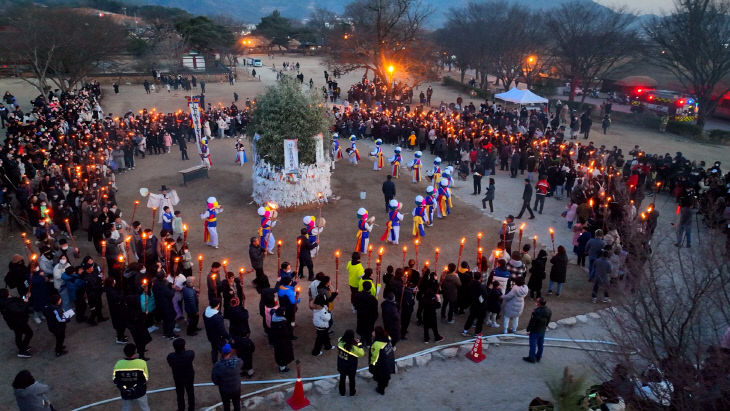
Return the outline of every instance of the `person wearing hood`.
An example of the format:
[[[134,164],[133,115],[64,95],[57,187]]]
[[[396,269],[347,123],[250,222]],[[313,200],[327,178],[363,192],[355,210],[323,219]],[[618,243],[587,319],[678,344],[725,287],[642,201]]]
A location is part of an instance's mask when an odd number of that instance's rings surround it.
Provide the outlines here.
[[[524,284],[526,276],[527,270],[521,259],[521,254],[519,251],[515,251],[511,254],[511,258],[507,264],[506,268],[510,273],[510,277],[506,289],[508,292],[512,286],[518,278],[522,279]]]
[[[519,318],[524,308],[524,299],[528,293],[528,289],[525,285],[524,278],[519,277],[514,281],[514,285],[511,290],[504,295],[502,297],[504,312],[504,334],[508,332],[510,322],[512,322],[511,332],[516,334]]]
[[[49,390],[49,386],[36,381],[32,374],[27,370],[21,370],[15,377],[12,383],[17,404],[20,411],[31,411],[54,410],[48,397]]]
[[[211,345],[211,359],[214,364],[218,362],[218,354],[221,348],[230,337],[226,330],[223,317],[219,311],[221,304],[219,298],[212,298],[206,308],[204,315],[204,324],[207,337]]]
[[[316,338],[312,352],[312,356],[318,356],[323,354],[322,349],[329,350],[333,348],[332,344],[330,343],[329,334],[330,321],[332,317],[328,309],[328,305],[324,295],[318,295],[314,298],[313,305],[313,322],[316,332]]]
[[[231,345],[226,343],[221,347],[222,359],[216,362],[211,373],[211,380],[218,387],[222,402],[224,411],[229,411],[232,403],[234,411],[240,411],[241,379],[240,375],[242,363],[241,359],[232,355],[232,349]]]
[[[27,294],[29,284],[30,270],[23,257],[16,253],[11,259],[8,265],[8,272],[5,277],[5,283],[9,289],[17,289],[18,295],[22,296]]]

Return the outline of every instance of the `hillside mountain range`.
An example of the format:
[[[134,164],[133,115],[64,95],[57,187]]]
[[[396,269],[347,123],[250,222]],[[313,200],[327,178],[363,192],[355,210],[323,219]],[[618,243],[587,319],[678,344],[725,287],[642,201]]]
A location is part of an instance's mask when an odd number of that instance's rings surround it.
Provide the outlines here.
[[[279,10],[283,16],[298,20],[306,19],[315,8],[323,8],[339,14],[343,12],[347,2],[342,0],[129,0],[127,3],[156,5],[181,8],[194,14],[211,15],[225,15],[247,23],[257,23],[261,17],[269,14],[275,10]],[[446,2],[439,0],[422,0],[424,5],[429,7],[434,11],[427,24],[435,29],[439,27],[446,21],[449,8],[458,8],[467,4],[469,0],[453,0]],[[506,0],[510,3],[522,4],[534,10],[549,9],[566,3],[571,0]],[[592,3],[592,0],[578,0]]]

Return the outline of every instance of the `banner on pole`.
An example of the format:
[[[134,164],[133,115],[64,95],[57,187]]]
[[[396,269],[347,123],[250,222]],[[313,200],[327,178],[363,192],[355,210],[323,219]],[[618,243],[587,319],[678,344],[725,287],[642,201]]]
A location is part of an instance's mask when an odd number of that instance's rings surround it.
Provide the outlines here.
[[[187,97],[193,129],[195,135],[198,154],[203,154],[203,144],[208,145],[202,141],[202,137],[201,120],[199,106],[199,100],[197,96],[192,97]]]
[[[298,150],[297,139],[284,139],[284,151],[285,161],[284,172],[288,174],[295,174],[299,172],[298,167]]]

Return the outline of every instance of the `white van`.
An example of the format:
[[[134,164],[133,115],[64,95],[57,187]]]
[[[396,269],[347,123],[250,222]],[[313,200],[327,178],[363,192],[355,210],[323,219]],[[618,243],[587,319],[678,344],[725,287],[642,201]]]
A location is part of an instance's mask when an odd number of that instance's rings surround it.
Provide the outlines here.
[[[255,67],[262,67],[263,65],[262,60],[258,58],[254,58],[256,59],[253,59],[253,64],[251,64]]]

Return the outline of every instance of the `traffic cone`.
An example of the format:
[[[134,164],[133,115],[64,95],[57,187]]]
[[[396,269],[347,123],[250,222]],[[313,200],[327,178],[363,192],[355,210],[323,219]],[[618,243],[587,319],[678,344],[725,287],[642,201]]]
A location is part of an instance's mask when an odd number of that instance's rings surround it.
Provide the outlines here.
[[[293,410],[298,410],[302,408],[306,407],[310,405],[310,401],[305,397],[304,393],[303,384],[301,378],[301,368],[299,360],[296,361],[297,371],[297,380],[295,384],[295,388],[292,396],[288,399],[286,401]]]
[[[466,357],[476,363],[483,361],[486,357],[482,351],[482,341],[481,334],[478,335],[474,343],[473,347],[466,355]]]

